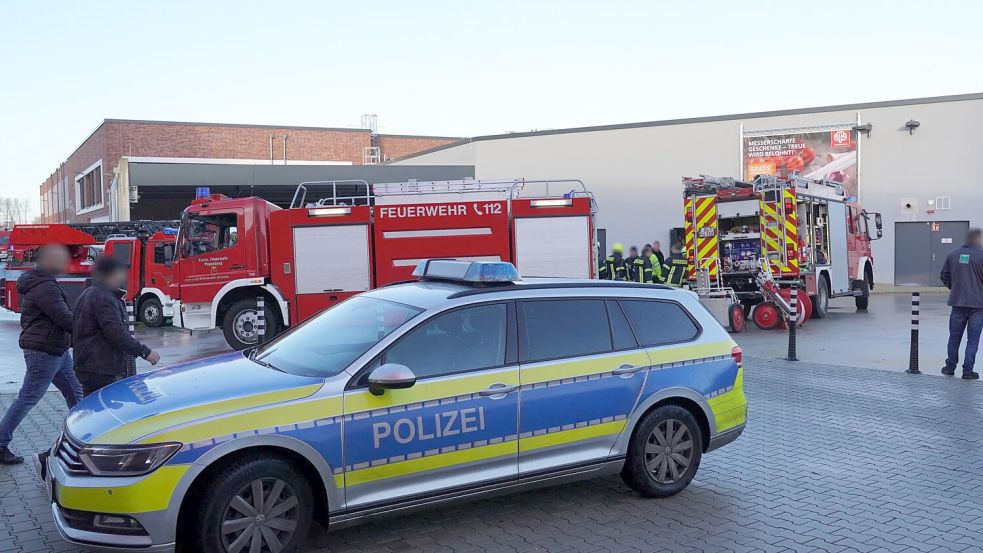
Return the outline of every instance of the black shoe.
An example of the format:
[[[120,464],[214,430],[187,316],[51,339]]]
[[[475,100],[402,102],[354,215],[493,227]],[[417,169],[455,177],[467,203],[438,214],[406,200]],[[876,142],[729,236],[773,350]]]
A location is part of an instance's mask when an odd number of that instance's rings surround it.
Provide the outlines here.
[[[948,376],[954,376],[955,370],[955,368],[946,368],[944,367],[941,371],[942,374]]]
[[[978,380],[980,377],[978,373],[976,372],[971,371],[969,372],[964,372],[962,376],[962,379],[969,380]]]
[[[6,447],[0,449],[0,464],[9,465],[21,464],[24,460],[23,457],[17,456]]]

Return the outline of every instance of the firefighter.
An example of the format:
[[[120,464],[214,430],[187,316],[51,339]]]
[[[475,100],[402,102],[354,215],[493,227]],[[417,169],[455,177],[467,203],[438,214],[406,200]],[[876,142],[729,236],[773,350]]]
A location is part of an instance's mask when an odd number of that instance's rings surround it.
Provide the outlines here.
[[[627,277],[627,273],[625,263],[623,256],[623,245],[620,243],[615,243],[612,247],[612,253],[604,261],[599,272],[600,279],[624,281]]]
[[[664,261],[655,252],[650,245],[646,244],[643,250],[643,256],[648,257],[651,267],[651,278],[649,282],[660,284],[665,282],[665,275],[668,271],[664,266]]]
[[[634,247],[631,248],[631,253],[629,269],[630,278],[633,282],[648,283],[652,283],[652,265],[649,256],[648,246],[646,244],[642,255],[638,255],[638,250]]]
[[[666,261],[668,272],[665,279],[665,284],[674,287],[681,287],[684,279],[688,270],[688,261],[682,253],[680,244],[673,244],[671,247],[671,255]]]
[[[625,259],[626,276],[626,280],[631,281],[637,281],[635,261],[639,258],[639,252],[637,246],[630,246],[628,255]]]
[[[663,267],[667,264],[663,253],[661,250],[661,243],[657,240],[652,243],[653,255],[657,257],[659,266]]]

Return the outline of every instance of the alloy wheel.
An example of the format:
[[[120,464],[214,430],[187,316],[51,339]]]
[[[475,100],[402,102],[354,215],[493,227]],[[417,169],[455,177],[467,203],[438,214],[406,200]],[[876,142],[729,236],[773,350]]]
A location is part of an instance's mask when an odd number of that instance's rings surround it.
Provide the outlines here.
[[[683,477],[693,460],[694,446],[691,434],[687,426],[677,419],[668,419],[658,423],[650,434],[645,445],[645,465],[652,476],[659,484],[671,484]]]
[[[221,537],[224,549],[228,553],[279,553],[292,538],[299,521],[299,500],[293,489],[283,480],[276,478],[261,478],[253,481],[239,490],[226,507],[222,522]]]

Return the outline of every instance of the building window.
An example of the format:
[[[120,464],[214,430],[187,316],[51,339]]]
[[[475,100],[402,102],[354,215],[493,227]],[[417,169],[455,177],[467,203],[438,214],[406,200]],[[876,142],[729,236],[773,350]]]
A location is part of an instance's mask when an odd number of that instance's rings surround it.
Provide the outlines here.
[[[75,178],[76,215],[104,207],[104,189],[102,177],[102,160],[99,160]]]

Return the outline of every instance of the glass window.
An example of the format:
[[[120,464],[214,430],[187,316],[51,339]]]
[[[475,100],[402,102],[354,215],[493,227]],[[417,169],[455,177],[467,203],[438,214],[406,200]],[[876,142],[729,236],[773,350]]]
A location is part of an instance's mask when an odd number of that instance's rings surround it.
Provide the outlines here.
[[[232,247],[237,243],[237,213],[226,213],[213,215],[189,215],[187,222],[187,230],[183,245],[183,256],[190,257],[205,254]]]
[[[369,297],[355,297],[341,303],[306,321],[256,351],[253,359],[270,365],[274,368],[289,373],[303,376],[326,377],[336,375],[376,344],[422,311],[415,307]]]
[[[491,304],[456,310],[436,317],[414,329],[385,352],[382,358],[382,363],[397,363],[409,367],[418,378],[433,377],[465,371],[496,367],[505,365],[507,308],[505,304]]]
[[[611,327],[612,338],[615,350],[621,350],[637,348],[638,344],[630,326],[622,310],[617,301],[607,301],[606,304]]]
[[[643,346],[656,346],[693,340],[699,333],[699,329],[682,307],[675,303],[663,301],[629,300],[622,300],[621,304],[639,340]]]
[[[612,349],[611,334],[604,300],[545,300],[521,302],[520,319],[524,333],[520,338],[520,359],[527,362],[573,357],[608,352]]]

